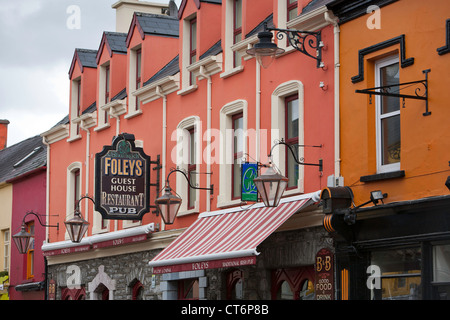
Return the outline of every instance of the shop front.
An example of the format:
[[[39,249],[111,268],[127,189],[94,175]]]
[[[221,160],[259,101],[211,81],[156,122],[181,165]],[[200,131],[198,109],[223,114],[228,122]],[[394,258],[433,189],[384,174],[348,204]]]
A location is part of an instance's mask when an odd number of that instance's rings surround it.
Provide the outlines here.
[[[316,272],[314,267],[317,253],[324,247],[332,247],[332,238],[320,227],[322,214],[318,209],[318,192],[282,199],[278,207],[266,207],[261,203],[245,208],[233,208],[204,213],[174,241],[148,263],[154,274],[159,275],[162,298],[166,300],[185,299],[205,299],[209,300],[236,299],[315,299]]]
[[[356,211],[356,219],[353,224],[339,209],[325,216],[325,227],[336,240],[336,265],[338,277],[337,286],[339,299],[390,300],[450,300],[450,213],[449,209],[450,201],[450,196],[438,196],[421,199],[382,204],[367,208],[361,208]]]

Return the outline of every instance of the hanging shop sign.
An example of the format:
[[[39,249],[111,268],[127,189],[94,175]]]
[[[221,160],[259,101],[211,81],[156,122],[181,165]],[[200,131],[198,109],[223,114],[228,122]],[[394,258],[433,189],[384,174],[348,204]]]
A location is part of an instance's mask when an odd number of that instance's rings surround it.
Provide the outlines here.
[[[149,212],[150,206],[149,192],[150,182],[150,157],[145,154],[142,148],[136,147],[134,141],[134,135],[124,133],[114,138],[111,146],[104,146],[102,151],[95,156],[95,210],[101,213],[104,219],[131,220],[141,220],[144,214]]]
[[[249,201],[258,202],[258,194],[257,189],[254,183],[253,179],[257,177],[258,173],[258,165],[255,163],[243,163],[241,167],[241,181],[242,185],[241,190],[241,201]]]
[[[334,257],[332,252],[327,248],[323,248],[316,253],[315,274],[315,300],[334,300]]]

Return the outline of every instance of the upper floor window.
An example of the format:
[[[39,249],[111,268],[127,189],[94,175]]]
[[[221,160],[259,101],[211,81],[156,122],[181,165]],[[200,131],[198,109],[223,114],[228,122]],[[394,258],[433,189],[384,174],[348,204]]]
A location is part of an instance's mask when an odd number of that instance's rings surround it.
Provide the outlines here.
[[[71,110],[70,114],[71,120],[72,121],[80,116],[82,113],[82,105],[81,107],[82,101],[82,96],[81,77],[79,77],[79,78],[72,81],[72,93]],[[77,136],[80,134],[80,124],[78,123],[74,123],[72,122],[71,131],[71,133],[70,131],[72,137]]]
[[[233,172],[232,195],[232,199],[239,199],[241,196],[241,180],[240,182],[241,174],[241,166],[243,155],[244,150],[243,113],[239,113],[232,116],[233,142]]]
[[[4,257],[3,256],[4,260],[3,264],[4,266],[4,270],[8,271],[9,269],[9,260],[10,246],[10,234],[9,229],[7,229],[2,231],[3,235]]]
[[[110,66],[109,62],[100,67],[99,90],[99,107],[100,107],[109,103],[111,98],[110,95]],[[98,109],[99,119],[99,125],[104,125],[108,123],[109,118],[108,109],[102,111],[101,107]]]
[[[297,17],[297,13],[298,1],[296,0],[286,0],[287,2],[287,21],[289,21]]]
[[[190,20],[190,41],[189,60],[190,64],[194,63],[196,61],[197,45],[197,21],[195,17],[194,19]],[[195,77],[194,73],[190,73],[190,85],[194,85],[195,83]]]
[[[242,0],[234,0],[233,13],[233,44],[235,44],[242,40]],[[234,67],[236,67],[241,65],[241,56],[240,52],[236,51],[234,51],[234,58],[233,56],[234,62]]]
[[[128,86],[130,93],[127,98],[128,100],[128,114],[125,118],[133,117],[142,113],[141,108],[140,101],[139,97],[134,94],[133,93],[137,90],[143,85],[142,80],[142,49],[140,44],[130,50],[129,57]]]
[[[285,139],[286,143],[290,145],[296,156],[298,159],[299,129],[299,105],[298,94],[294,94],[285,98]],[[299,175],[299,166],[294,159],[292,154],[287,147],[285,149],[286,153],[285,157],[286,161],[286,175],[289,179],[288,184],[288,188],[292,188],[297,187]]]
[[[188,131],[189,137],[189,158],[188,171],[188,175],[191,185],[195,186],[197,184],[196,165],[196,132],[194,126]],[[192,209],[195,207],[196,197],[196,189],[190,188],[188,185],[188,209]]]
[[[142,53],[141,49],[138,49],[136,52],[136,71],[135,75],[136,79],[136,83],[135,88],[136,90],[140,88],[142,84],[141,83],[141,67],[142,57]],[[139,97],[136,97],[136,110],[139,110],[140,108],[140,101]]]
[[[383,172],[400,170],[401,139],[400,128],[400,101],[399,97],[383,96],[376,96],[376,112],[377,168],[377,172]],[[399,65],[398,56],[379,60],[375,65],[375,87],[386,86],[390,86],[399,84]],[[392,91],[395,91],[395,87],[393,87]]]

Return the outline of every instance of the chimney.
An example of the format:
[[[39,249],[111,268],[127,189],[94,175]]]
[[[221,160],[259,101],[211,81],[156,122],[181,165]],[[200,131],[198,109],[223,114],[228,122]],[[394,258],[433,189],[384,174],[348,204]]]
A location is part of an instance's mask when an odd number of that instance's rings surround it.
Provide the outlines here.
[[[113,4],[112,8],[116,10],[116,32],[128,33],[129,29],[133,16],[134,12],[138,12],[156,14],[166,15],[169,11],[169,7],[167,4],[147,2],[148,1],[128,0],[120,0]]]
[[[0,118],[0,150],[1,150],[5,149],[7,145],[7,141],[8,125],[10,122],[7,120],[1,120]]]

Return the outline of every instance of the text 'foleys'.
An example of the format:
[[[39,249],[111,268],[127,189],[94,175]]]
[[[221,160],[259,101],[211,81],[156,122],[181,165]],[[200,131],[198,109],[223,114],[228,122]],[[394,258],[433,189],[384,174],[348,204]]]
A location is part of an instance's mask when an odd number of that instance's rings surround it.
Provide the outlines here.
[[[143,172],[143,161],[140,159],[126,159],[116,158],[104,157],[104,175],[132,176],[142,176]]]

